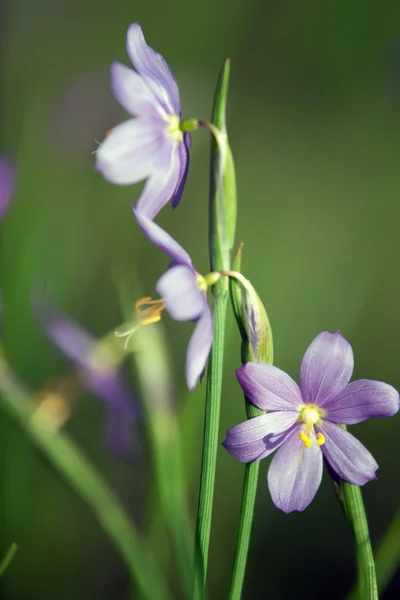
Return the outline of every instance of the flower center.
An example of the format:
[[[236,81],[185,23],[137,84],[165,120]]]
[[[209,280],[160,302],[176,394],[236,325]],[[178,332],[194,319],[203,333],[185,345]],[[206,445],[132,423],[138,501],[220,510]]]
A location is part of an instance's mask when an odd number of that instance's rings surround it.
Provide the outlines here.
[[[168,124],[168,126],[166,130],[166,134],[174,140],[177,145],[182,142],[183,138],[183,132],[180,127],[181,121],[179,116],[175,114],[172,114],[165,117]]]
[[[151,324],[157,322],[161,320],[161,313],[165,308],[164,302],[160,299],[154,300],[150,297],[144,297],[135,302],[135,311],[138,316],[141,325],[146,325]],[[143,306],[146,306],[147,308],[142,309]]]
[[[299,408],[300,412],[299,419],[305,424],[305,428],[301,431],[299,436],[306,447],[311,447],[313,443],[312,435],[316,439],[316,443],[319,447],[325,443],[325,436],[321,433],[316,434],[313,426],[320,423],[325,414],[325,411],[313,404],[306,404],[308,405],[303,405]]]

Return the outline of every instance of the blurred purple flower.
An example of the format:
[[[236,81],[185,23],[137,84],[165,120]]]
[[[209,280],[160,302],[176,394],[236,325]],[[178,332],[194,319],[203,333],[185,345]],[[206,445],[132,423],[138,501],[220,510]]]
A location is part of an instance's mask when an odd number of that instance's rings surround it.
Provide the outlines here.
[[[137,72],[115,61],[111,66],[111,87],[116,98],[125,109],[135,117],[113,128],[99,147],[96,154],[96,167],[106,179],[113,183],[125,185],[148,179],[135,209],[151,220],[172,197],[173,208],[179,203],[187,175],[189,161],[190,135],[181,129],[181,109],[178,87],[170,69],[162,56],[147,45],[139,25],[135,23],[128,28],[127,37],[127,52]]]
[[[13,197],[15,188],[15,169],[14,164],[10,158],[0,154],[0,219],[2,219],[9,207]]]
[[[90,390],[104,401],[108,411],[108,416],[106,433],[108,441],[114,451],[119,454],[129,454],[132,450],[132,443],[131,428],[137,414],[137,401],[128,390],[119,371],[119,361],[104,342],[98,341],[88,332],[72,320],[58,313],[43,298],[35,299],[35,305],[41,326],[49,338],[65,356],[75,363],[84,384]]]
[[[161,299],[155,300],[144,298],[135,304],[140,325],[147,325],[161,320],[161,312],[165,309],[175,321],[196,321],[195,329],[188,344],[185,369],[187,383],[189,390],[193,390],[196,386],[204,371],[212,344],[212,315],[206,298],[207,288],[207,281],[195,271],[188,253],[164,230],[149,218],[135,212],[137,220],[142,230],[149,239],[173,259],[173,265],[161,276],[156,285],[156,290]],[[137,328],[137,325],[116,333],[120,337],[126,336],[128,340]],[[143,311],[141,306],[148,306]]]
[[[323,457],[338,477],[356,485],[363,485],[374,478],[378,465],[368,450],[339,424],[355,424],[372,417],[391,417],[399,410],[399,393],[387,383],[368,380],[359,380],[349,383],[353,372],[354,362],[352,347],[339,333],[322,332],[315,338],[304,355],[300,370],[300,387],[285,373],[274,366],[261,363],[248,363],[237,370],[237,376],[245,394],[254,405],[268,413],[248,420],[228,430],[224,447],[238,460],[246,463],[261,460],[279,448],[269,468],[268,483],[273,503],[287,514],[294,510],[303,511],[311,502],[321,484]]]

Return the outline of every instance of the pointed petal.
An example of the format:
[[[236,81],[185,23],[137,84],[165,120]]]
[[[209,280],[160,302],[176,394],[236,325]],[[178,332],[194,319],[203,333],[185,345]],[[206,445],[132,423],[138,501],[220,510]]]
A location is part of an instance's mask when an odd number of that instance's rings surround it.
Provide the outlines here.
[[[126,185],[136,183],[146,178],[158,169],[165,169],[164,156],[166,152],[171,152],[171,144],[163,134],[163,130],[158,127],[156,123],[140,118],[129,120],[115,127],[100,145],[96,152],[96,169],[101,172],[105,179],[117,184]]]
[[[203,312],[197,323],[188,345],[186,357],[186,377],[189,390],[193,390],[196,386],[205,368],[212,344],[213,335],[212,328],[212,317],[211,312],[204,297],[205,304]]]
[[[287,514],[295,510],[302,511],[311,503],[319,487],[322,477],[323,466],[322,453],[319,447],[315,444],[307,448],[299,437],[300,425],[293,430],[290,436],[278,450],[271,463],[268,474],[268,484],[272,499],[275,505]]]
[[[245,394],[253,404],[262,410],[269,411],[283,410],[296,411],[298,414],[299,407],[304,403],[298,385],[292,380],[290,376],[274,366],[260,363],[249,362],[236,371],[237,377],[242,388]]]
[[[178,148],[179,154],[179,165],[180,165],[178,182],[172,199],[172,208],[176,208],[180,202],[183,191],[184,186],[186,182],[189,166],[189,150],[191,143],[191,138],[189,133],[184,133],[183,143],[179,144]]]
[[[153,221],[137,212],[135,209],[133,213],[140,227],[149,240],[153,243],[169,256],[177,263],[191,265],[191,259],[189,255],[178,242],[173,239],[166,231]]]
[[[349,382],[353,373],[354,359],[352,348],[345,338],[338,332],[333,334],[325,331],[319,334],[309,346],[302,360],[300,371],[300,386],[305,403],[315,403],[322,407],[342,392]]]
[[[336,397],[327,404],[323,404],[326,411],[326,419],[335,423],[346,424],[353,424],[358,423],[372,417],[390,417],[397,413],[399,409],[399,394],[393,387],[385,383],[377,381],[363,379],[352,382]]]
[[[160,121],[160,126],[165,128],[165,121],[162,121],[161,116],[157,110],[157,106],[153,95],[139,74],[122,64],[117,62],[113,62],[110,67],[111,81],[111,88],[116,98],[123,108],[133,116],[142,116],[154,118]]]
[[[376,478],[375,473],[379,467],[372,455],[356,438],[339,426],[328,421],[324,421],[322,426],[315,429],[321,430],[325,437],[325,443],[320,447],[326,459],[337,474],[345,480],[356,485],[362,485]]]
[[[158,281],[156,285],[156,291],[164,302],[166,309],[173,319],[180,321],[187,321],[198,318],[203,311],[206,301],[204,294],[197,285],[197,277],[196,273],[192,267],[185,265],[178,265],[169,269]]]
[[[288,432],[297,420],[297,416],[294,412],[281,411],[280,412],[265,414],[252,418],[231,428],[227,432],[226,440],[222,444],[231,455],[238,460],[245,463],[261,460],[270,454],[280,446],[286,439]]]
[[[157,169],[153,170],[151,175],[145,185],[141,195],[136,205],[136,211],[149,219],[153,219],[168,202],[173,196],[177,187],[180,175],[180,165],[179,146],[172,143],[166,138],[167,142],[164,145],[158,157],[159,163]]]
[[[169,114],[174,113],[180,115],[181,110],[178,87],[171,71],[164,58],[157,52],[147,45],[140,26],[136,22],[128,28],[127,37],[127,52],[135,68],[143,78],[150,89],[161,105]]]

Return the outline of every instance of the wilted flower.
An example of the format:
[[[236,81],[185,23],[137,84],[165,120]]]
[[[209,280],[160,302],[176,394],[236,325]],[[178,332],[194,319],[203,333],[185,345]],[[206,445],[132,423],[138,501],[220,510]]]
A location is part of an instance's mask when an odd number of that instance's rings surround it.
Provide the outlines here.
[[[120,337],[126,336],[128,341],[139,325],[150,325],[160,320],[162,311],[166,310],[172,318],[178,321],[196,321],[195,329],[188,344],[186,360],[186,373],[187,385],[190,390],[194,389],[204,370],[210,351],[212,343],[212,318],[206,295],[208,286],[214,283],[220,275],[213,274],[204,278],[196,272],[193,266],[189,254],[170,235],[154,222],[138,213],[134,213],[141,228],[148,238],[171,257],[174,263],[158,281],[156,285],[156,290],[160,298],[155,300],[147,296],[136,302],[135,307],[138,323],[131,324],[115,334]]]
[[[2,219],[8,208],[10,204],[14,193],[15,185],[15,170],[14,165],[10,158],[0,154],[0,219]]]
[[[35,303],[40,323],[48,337],[61,351],[68,358],[77,366],[80,375],[87,388],[104,401],[108,410],[107,429],[107,438],[114,451],[124,455],[132,449],[131,427],[137,413],[137,402],[127,388],[119,370],[120,360],[106,342],[98,341],[88,332],[72,320],[55,312],[49,303],[35,298]]]
[[[118,125],[110,131],[96,152],[96,167],[106,179],[114,183],[123,185],[136,183],[148,178],[136,208],[142,214],[151,220],[172,197],[173,208],[179,203],[188,172],[190,139],[188,131],[197,128],[196,120],[182,122],[179,92],[176,82],[168,65],[160,54],[147,45],[139,25],[135,23],[128,28],[127,37],[127,52],[137,72],[115,61],[111,66],[111,85],[114,95],[123,107],[132,115],[136,117]]]
[[[353,372],[354,360],[351,345],[338,333],[322,332],[315,338],[304,355],[300,370],[300,388],[286,373],[271,365],[250,362],[237,370],[237,377],[246,395],[254,405],[268,413],[248,420],[228,430],[224,446],[235,458],[245,463],[261,460],[279,448],[271,463],[268,474],[268,483],[273,502],[286,513],[296,510],[302,511],[310,504],[318,489],[322,476],[323,457],[340,478],[356,485],[362,485],[375,478],[378,465],[368,450],[339,424],[355,424],[372,417],[390,417],[399,410],[399,396],[396,390],[388,384],[364,379],[349,383]]]

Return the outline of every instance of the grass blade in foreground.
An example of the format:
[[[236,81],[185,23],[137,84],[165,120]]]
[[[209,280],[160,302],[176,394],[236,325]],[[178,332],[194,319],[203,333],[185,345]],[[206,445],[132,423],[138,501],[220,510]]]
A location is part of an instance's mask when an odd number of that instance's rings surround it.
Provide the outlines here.
[[[0,577],[2,577],[5,572],[6,571],[13,560],[16,553],[18,549],[18,545],[16,543],[12,543],[3,559],[2,560],[0,564]]]
[[[343,481],[342,483],[343,489],[345,510],[352,529],[356,544],[358,571],[357,593],[356,597],[360,600],[379,600],[376,576],[374,559],[369,535],[368,524],[360,487],[354,485]]]
[[[44,418],[38,416],[32,409],[34,402],[30,395],[15,378],[2,358],[0,364],[0,408],[12,419],[46,456],[60,474],[68,483],[86,502],[96,516],[100,524],[108,534],[124,561],[134,582],[140,591],[141,597],[150,600],[168,600],[170,597],[158,567],[148,549],[143,543],[130,518],[102,477],[79,448],[67,435],[54,429]]]
[[[225,325],[228,296],[228,284],[223,277],[214,287],[214,294],[212,307],[213,317],[213,344],[208,364],[203,449],[195,544],[195,582],[193,598],[197,600],[204,598],[210,537],[217,454],[223,367]],[[212,271],[222,271],[230,269],[230,255],[233,244],[236,221],[236,188],[233,162],[226,135],[226,106],[229,78],[229,61],[226,60],[221,71],[214,100],[212,123],[222,134],[225,144],[223,148],[212,139],[210,178],[209,229],[210,261]]]
[[[247,302],[246,290],[242,290],[241,286],[236,279],[230,278],[230,284],[231,300],[234,312],[242,338],[242,363],[255,360],[261,362],[272,364],[273,360],[273,346],[272,333],[267,315],[258,297],[254,292],[256,300],[253,307],[253,319],[249,319],[246,308]],[[258,481],[259,469],[259,462],[245,464],[245,471],[234,561],[229,596],[229,600],[240,600],[242,593],[245,575],[251,532]],[[245,404],[248,419],[264,413],[256,407],[245,397]],[[232,266],[233,270],[239,272],[241,268],[242,246],[241,244]],[[249,331],[249,323],[258,324],[261,335],[251,335],[255,330]]]

